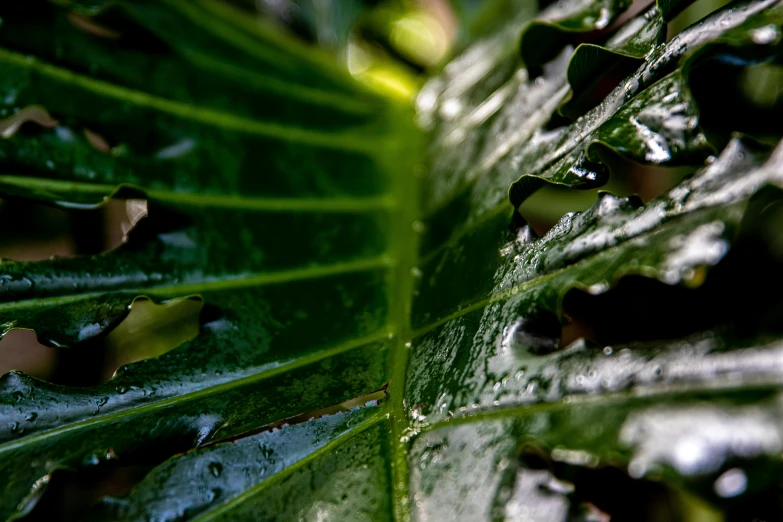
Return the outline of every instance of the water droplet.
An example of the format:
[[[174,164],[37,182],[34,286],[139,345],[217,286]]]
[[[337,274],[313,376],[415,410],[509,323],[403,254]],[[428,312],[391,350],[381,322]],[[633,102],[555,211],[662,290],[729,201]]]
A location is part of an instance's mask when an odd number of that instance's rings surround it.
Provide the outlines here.
[[[611,15],[610,11],[606,8],[602,7],[599,13],[599,17],[596,21],[594,25],[595,28],[600,30],[606,27],[611,19]]]
[[[777,40],[779,36],[778,29],[773,25],[772,24],[755,29],[750,32],[754,43],[761,45],[771,44]]]
[[[274,461],[272,458],[273,454],[274,456],[274,452],[272,449],[265,445],[260,445],[260,448],[259,448],[261,452],[263,457],[273,463]]]
[[[209,473],[214,477],[217,478],[221,475],[223,468],[222,464],[221,464],[217,462],[211,462],[208,466]]]
[[[100,463],[100,459],[97,455],[93,454],[86,456],[83,461],[84,466],[94,466],[99,464]]]
[[[34,421],[37,417],[38,416],[37,412],[31,412],[25,416],[25,420],[29,422],[30,422]]]
[[[720,497],[727,498],[735,497],[745,492],[747,488],[747,477],[743,470],[737,468],[733,468],[723,473],[714,483],[714,490]]]
[[[108,397],[103,396],[105,397],[100,397],[96,402],[96,408],[94,412],[93,411],[93,415],[95,415],[99,413],[101,408],[108,402]]]
[[[462,112],[462,105],[461,101],[455,98],[451,98],[444,101],[441,106],[440,113],[443,118],[447,120],[453,119]]]

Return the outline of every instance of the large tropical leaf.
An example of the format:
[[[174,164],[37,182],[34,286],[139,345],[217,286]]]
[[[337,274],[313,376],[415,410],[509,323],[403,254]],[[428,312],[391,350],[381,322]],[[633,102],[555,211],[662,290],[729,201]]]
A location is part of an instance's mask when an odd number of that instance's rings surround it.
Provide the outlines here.
[[[114,460],[122,465],[153,462],[153,469],[126,496],[103,499],[87,516],[95,520],[272,519],[570,520],[591,505],[610,510],[589,484],[606,467],[633,481],[646,477],[717,504],[741,493],[778,488],[776,456],[783,448],[778,395],[782,373],[777,308],[779,245],[774,225],[783,177],[783,150],[774,137],[718,134],[705,126],[690,83],[707,60],[744,64],[780,61],[783,8],[777,0],[733,4],[662,44],[664,25],[686,2],[661,2],[612,35],[602,31],[629,6],[622,2],[561,2],[541,11],[525,8],[467,49],[421,90],[416,115],[405,103],[353,81],[317,49],[306,47],[221,2],[147,1],[37,2],[0,8],[2,130],[0,188],[2,195],[82,211],[115,199],[147,202],[148,215],[120,248],[99,255],[2,264],[2,329],[29,328],[56,350],[90,350],[123,322],[141,295],[157,303],[186,298],[204,300],[198,335],[163,355],[122,366],[106,384],[77,387],[48,383],[14,370],[0,379],[0,518],[23,518],[47,503],[47,486],[63,468],[81,473]],[[601,193],[592,209],[565,217],[540,239],[515,208],[545,183],[592,189],[608,182],[608,152],[640,163],[701,167],[693,176],[651,202]],[[632,282],[672,303],[669,315],[638,317],[613,305]],[[597,104],[588,96],[595,70],[638,67]],[[560,348],[562,324],[582,314],[595,337]],[[356,398],[367,406],[325,416],[312,412]],[[750,257],[757,272],[748,284],[736,283]],[[531,452],[550,464],[544,470],[530,462]],[[763,299],[748,291],[766,284]]]

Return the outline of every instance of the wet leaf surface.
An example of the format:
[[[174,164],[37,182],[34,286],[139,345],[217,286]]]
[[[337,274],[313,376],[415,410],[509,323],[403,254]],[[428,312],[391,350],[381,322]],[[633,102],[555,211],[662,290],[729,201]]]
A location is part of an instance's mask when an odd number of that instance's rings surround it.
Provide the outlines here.
[[[198,517],[242,518],[243,509],[256,513],[266,511],[270,517],[282,516],[288,503],[291,509],[303,504],[312,504],[314,510],[337,516],[333,506],[341,503],[341,515],[351,519],[364,510],[375,519],[389,518],[391,505],[385,491],[389,486],[388,458],[383,455],[388,444],[383,431],[388,430],[388,422],[380,418],[377,406],[370,406],[296,425],[281,428],[242,438],[234,442],[221,443],[177,457],[156,468],[123,499],[103,499],[93,516],[97,519],[145,520],[148,512],[157,512],[163,517],[174,519]],[[311,491],[310,498],[302,499],[301,492],[310,490],[309,481],[315,479],[314,473],[329,479],[322,487]],[[270,497],[279,500],[270,504]],[[286,494],[297,497],[286,498]]]
[[[362,87],[315,47],[307,47],[221,2],[41,2],[0,8],[0,114],[9,132],[0,143],[0,194],[75,210],[102,206],[109,197],[145,200],[148,214],[120,248],[98,255],[30,262],[3,261],[0,271],[0,331],[27,327],[53,349],[89,353],[128,328],[129,306],[141,297],[158,306],[184,299],[203,302],[196,333],[180,334],[181,345],[119,368],[106,384],[77,387],[46,382],[13,370],[0,378],[0,519],[34,516],[55,470],[82,472],[114,462],[130,467],[145,461],[152,469],[128,493],[88,506],[91,520],[283,519],[400,520],[641,520],[639,512],[658,504],[664,519],[685,520],[695,505],[774,519],[780,441],[780,387],[783,361],[779,327],[780,204],[783,185],[783,147],[734,132],[729,139],[708,130],[689,86],[703,60],[725,59],[744,64],[780,60],[781,3],[768,0],[732,4],[662,44],[665,25],[687,2],[661,3],[609,32],[628,2],[561,1],[537,13],[529,2],[508,16],[499,2],[478,14],[470,34],[484,34],[421,89],[415,113],[388,93]],[[641,163],[700,167],[696,173],[653,201],[604,193],[583,213],[568,213],[540,239],[515,208],[544,183],[591,189],[608,182],[607,152]],[[315,1],[305,3],[304,22],[323,45],[340,47],[353,17],[314,20]],[[307,414],[389,387],[387,399],[306,421]],[[605,480],[620,492],[613,500],[591,485]],[[600,87],[591,80],[603,69],[614,71]],[[647,305],[626,295],[644,287]],[[763,299],[747,293],[763,285]],[[567,344],[565,327],[578,332]]]

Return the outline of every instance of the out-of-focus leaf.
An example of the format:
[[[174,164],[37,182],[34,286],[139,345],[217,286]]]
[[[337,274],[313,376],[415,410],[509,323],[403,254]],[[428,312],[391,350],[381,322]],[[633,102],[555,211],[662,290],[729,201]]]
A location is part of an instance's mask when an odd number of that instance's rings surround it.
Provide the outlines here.
[[[346,1],[334,0],[311,0],[297,1],[287,0],[281,1],[263,0],[259,2],[252,2],[248,7],[258,9],[262,13],[271,15],[284,25],[316,42],[323,47],[338,49],[346,45],[358,21],[371,2],[364,0],[350,0]]]
[[[471,44],[481,38],[490,36],[498,31],[500,27],[507,25],[510,19],[514,19],[520,12],[524,12],[534,8],[528,0],[452,0],[450,3],[458,21],[458,27],[460,31],[460,38],[458,43],[465,44]]]
[[[779,420],[781,414],[779,393],[767,388],[750,397],[737,392],[706,399],[683,392],[655,398],[621,397],[541,410],[531,409],[501,418],[474,419],[470,424],[446,426],[427,433],[416,440],[412,450],[412,489],[419,501],[414,509],[418,519],[430,518],[488,520],[502,516],[525,515],[527,520],[538,522],[582,520],[572,518],[581,501],[589,503],[608,499],[589,482],[599,480],[603,489],[611,484],[600,479],[609,467],[621,470],[631,482],[648,475],[673,485],[709,493],[710,500],[717,502],[750,491],[759,492],[775,486],[780,464],[776,457],[783,443]],[[549,469],[532,467],[522,459],[521,448],[547,451],[554,462]],[[570,470],[569,477],[573,482],[558,480],[551,468]],[[752,514],[755,509],[764,513],[765,506],[745,506],[743,514]],[[628,497],[624,501],[641,503],[648,499]],[[738,460],[744,462],[743,468],[732,467]]]

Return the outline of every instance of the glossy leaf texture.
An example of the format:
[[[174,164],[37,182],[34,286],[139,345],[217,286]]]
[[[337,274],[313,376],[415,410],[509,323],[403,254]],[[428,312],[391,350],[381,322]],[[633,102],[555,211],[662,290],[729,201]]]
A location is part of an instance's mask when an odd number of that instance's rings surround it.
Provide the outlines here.
[[[378,414],[376,406],[367,406],[304,423],[241,438],[235,442],[221,443],[171,459],[151,472],[125,499],[104,499],[92,516],[98,519],[144,520],[150,512],[166,519],[196,518],[201,519],[295,518],[302,505],[311,505],[305,512],[310,516],[354,518],[358,512],[376,519],[388,519],[391,513],[391,503],[387,452],[389,447],[388,421]],[[283,471],[288,475],[279,480]]]
[[[39,380],[14,370],[0,378],[0,518],[23,518],[48,500],[46,487],[64,468],[79,473],[114,462],[130,466],[153,459],[152,470],[126,494],[103,499],[86,516],[93,520],[276,520],[333,518],[343,520],[584,520],[618,508],[589,487],[603,472],[623,486],[656,482],[683,506],[693,498],[732,511],[747,491],[764,493],[777,487],[775,456],[781,451],[779,291],[779,208],[783,179],[783,147],[736,132],[728,138],[705,127],[690,84],[703,60],[717,58],[745,64],[780,61],[781,2],[764,0],[732,4],[663,43],[666,22],[687,3],[660,3],[614,28],[629,3],[563,0],[539,12],[528,2],[508,16],[486,18],[504,24],[472,44],[421,89],[415,112],[384,94],[359,85],[317,48],[300,44],[224,2],[142,1],[32,3],[0,9],[1,194],[79,211],[102,206],[109,199],[148,199],[148,214],[121,247],[99,255],[1,264],[0,326],[35,329],[40,341],[60,350],[91,350],[124,321],[134,300],[143,295],[158,304],[186,298],[203,300],[199,334],[165,354],[121,367],[107,383],[78,388]],[[567,214],[539,239],[515,208],[546,183],[581,189],[600,187],[609,179],[608,152],[644,164],[699,167],[695,174],[651,202],[603,193],[588,211]],[[388,388],[385,401],[325,416],[322,409]],[[603,69],[616,71],[600,101],[590,78]],[[568,323],[585,325],[574,343],[562,342]],[[622,306],[641,287],[648,305]]]
[[[397,157],[415,146],[411,112],[354,82],[317,51],[258,26],[222,3],[173,1],[61,6],[45,2],[2,8],[3,113],[8,116],[31,106],[42,106],[58,124],[45,127],[30,121],[0,142],[4,194],[76,209],[100,205],[109,197],[147,197],[149,214],[121,248],[99,255],[3,264],[2,327],[35,329],[41,342],[70,350],[86,350],[124,320],[134,299],[145,295],[155,302],[197,296],[205,302],[198,336],[166,354],[120,368],[108,384],[79,388],[46,383],[14,371],[0,379],[2,519],[22,515],[34,507],[53,469],[82,469],[115,457],[126,463],[163,447],[163,456],[252,430],[269,423],[377,391],[389,382],[390,349],[393,345],[394,287],[400,263],[404,189],[413,169]]]
[[[753,39],[779,23],[779,2],[733,3],[662,44],[662,17],[654,7],[604,42],[564,50],[537,70],[528,67],[494,78],[488,75],[460,84],[458,69],[444,69],[460,91],[441,78],[424,87],[418,101],[421,120],[431,128],[430,168],[423,182],[422,231],[405,396],[410,427],[404,438],[410,446],[410,498],[414,520],[700,520],[694,506],[718,520],[778,517],[775,477],[780,374],[779,288],[775,232],[762,232],[778,226],[783,150],[779,135],[764,144],[737,133],[725,142],[701,126],[699,107],[688,87],[702,60],[715,56],[748,64],[758,60],[779,60],[779,36]],[[702,165],[696,173],[651,202],[603,193],[587,212],[567,214],[540,239],[514,208],[545,183],[588,189],[606,184],[610,171],[602,161],[607,150],[641,164]],[[624,52],[638,69],[621,78],[598,105],[563,104],[591,86],[579,83]],[[574,112],[571,124],[554,114],[565,106]],[[586,339],[562,342],[573,327]],[[762,285],[770,291],[758,297],[752,286]],[[500,70],[509,58],[496,54]]]

